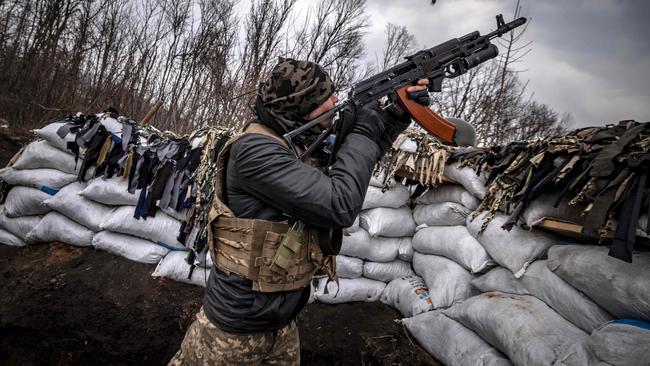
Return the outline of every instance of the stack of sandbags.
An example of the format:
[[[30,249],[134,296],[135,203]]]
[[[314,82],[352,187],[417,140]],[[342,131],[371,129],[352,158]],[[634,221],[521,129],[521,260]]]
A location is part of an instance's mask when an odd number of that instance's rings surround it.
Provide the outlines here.
[[[75,181],[77,172],[75,157],[71,154],[61,150],[42,140],[38,140],[27,145],[22,151],[12,166],[0,169],[0,179],[13,186],[8,192],[2,209],[0,213],[0,243],[17,246],[21,246],[41,240],[28,235],[39,225],[44,215],[53,210],[44,203],[50,199],[63,187]]]
[[[354,225],[346,230],[341,250],[337,258],[337,273],[340,278],[339,284],[328,282],[326,278],[320,279],[316,287],[315,300],[326,303],[339,303],[355,301],[377,301],[389,281],[413,275],[410,261],[412,257],[411,238],[415,229],[411,209],[406,206],[410,193],[407,187],[397,182],[386,190],[376,186],[369,186],[363,205],[363,209]],[[380,185],[379,179],[373,184]]]
[[[464,225],[466,219],[478,205],[478,199],[469,192],[462,186],[454,184],[445,184],[431,189],[418,198],[413,212],[414,220],[419,227],[412,241],[414,250],[413,266],[417,274],[423,278],[429,290],[433,309],[446,308],[477,293],[470,283],[476,273],[481,273],[495,264],[479,243],[469,233]]]
[[[531,260],[521,272],[519,265],[509,268],[503,264],[472,280],[472,285],[483,293],[464,300],[443,311],[446,317],[462,326],[505,355],[516,365],[546,365],[550,364],[573,365],[637,365],[646,362],[642,345],[650,344],[650,332],[647,322],[650,318],[650,257],[647,253],[635,253],[633,263],[629,264],[607,255],[608,248],[588,245],[555,245],[544,250],[548,255],[548,260]],[[501,231],[501,244],[508,243],[516,245],[529,235],[541,235],[535,232],[514,232]],[[439,359],[444,360],[451,357],[438,342],[417,339]],[[431,331],[422,331],[422,325],[404,320],[407,327],[415,333],[419,332],[431,335]],[[436,329],[443,329],[441,324],[450,320],[443,318],[444,322],[429,326]],[[545,235],[541,238],[534,236],[538,242],[553,238]],[[490,233],[490,225],[498,225],[498,221],[490,223],[484,233]],[[496,238],[491,238],[491,244],[497,243]]]

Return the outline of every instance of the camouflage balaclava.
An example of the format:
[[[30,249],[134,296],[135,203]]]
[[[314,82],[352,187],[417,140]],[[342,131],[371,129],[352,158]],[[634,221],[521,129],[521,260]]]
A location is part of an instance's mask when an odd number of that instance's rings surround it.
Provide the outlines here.
[[[269,76],[260,84],[258,98],[256,105],[260,119],[281,135],[297,128],[307,121],[303,118],[314,110],[328,99],[334,91],[334,85],[326,71],[318,64],[308,61],[300,61],[287,58],[281,60],[272,70]],[[323,129],[318,125],[304,133],[298,138],[303,144],[309,145]],[[274,121],[270,121],[269,114]]]

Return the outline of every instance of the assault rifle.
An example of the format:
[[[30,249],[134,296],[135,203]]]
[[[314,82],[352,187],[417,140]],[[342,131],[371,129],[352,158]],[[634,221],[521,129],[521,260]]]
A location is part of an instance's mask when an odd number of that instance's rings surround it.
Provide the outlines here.
[[[455,38],[433,47],[406,57],[405,61],[387,70],[370,77],[353,85],[349,91],[347,100],[324,114],[294,130],[287,133],[283,136],[290,146],[296,151],[293,139],[305,131],[320,123],[333,117],[346,108],[353,110],[378,101],[386,96],[391,103],[395,103],[423,128],[428,132],[448,144],[455,144],[456,126],[443,118],[426,106],[421,105],[409,99],[405,89],[421,79],[429,79],[429,92],[438,92],[442,91],[442,81],[446,78],[455,78],[484,62],[494,58],[498,55],[498,48],[490,41],[526,23],[526,18],[522,17],[507,23],[503,21],[503,17],[500,13],[496,17],[498,29],[482,37],[477,30],[460,38]],[[320,134],[314,143],[309,146],[301,156],[303,160],[308,157],[331,135],[341,136],[342,118],[336,118],[330,126]],[[332,155],[334,156],[337,148],[335,144]],[[337,139],[336,144],[340,144],[342,139]]]

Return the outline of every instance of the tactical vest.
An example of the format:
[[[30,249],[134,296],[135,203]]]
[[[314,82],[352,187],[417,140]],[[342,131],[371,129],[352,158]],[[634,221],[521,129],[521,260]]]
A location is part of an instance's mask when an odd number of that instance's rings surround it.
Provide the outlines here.
[[[258,123],[249,123],[225,144],[218,157],[215,184],[215,192],[208,218],[210,223],[208,227],[208,244],[213,261],[218,268],[227,273],[235,273],[252,281],[254,291],[265,292],[289,291],[304,288],[320,269],[332,279],[335,279],[335,257],[323,255],[318,242],[318,237],[316,229],[306,224],[299,237],[293,237],[296,233],[291,231],[288,222],[279,222],[255,219],[236,218],[231,210],[224,202],[227,165],[232,144],[244,135],[250,133],[256,133],[272,137],[280,142],[283,146],[288,147],[287,143],[270,129]],[[280,247],[284,253],[291,251],[290,256],[279,256],[282,260],[283,274],[271,269],[271,265]],[[284,240],[293,244],[281,246]],[[288,232],[294,234],[290,237],[287,236]]]

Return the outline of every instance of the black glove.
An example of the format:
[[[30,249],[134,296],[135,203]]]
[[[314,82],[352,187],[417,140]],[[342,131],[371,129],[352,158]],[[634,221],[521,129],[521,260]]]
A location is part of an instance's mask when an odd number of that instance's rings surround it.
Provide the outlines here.
[[[389,123],[389,119],[387,115],[379,106],[373,105],[368,105],[356,111],[356,121],[350,128],[350,133],[357,133],[366,136],[376,142],[385,130],[385,126]]]
[[[380,137],[378,143],[383,156],[383,152],[387,151],[400,134],[410,125],[411,121],[410,115],[402,108],[394,103],[388,108],[387,108],[389,119],[384,132]],[[425,88],[425,90],[413,92],[408,94],[409,99],[416,101],[417,103],[428,107],[430,103],[430,97],[428,92]]]

